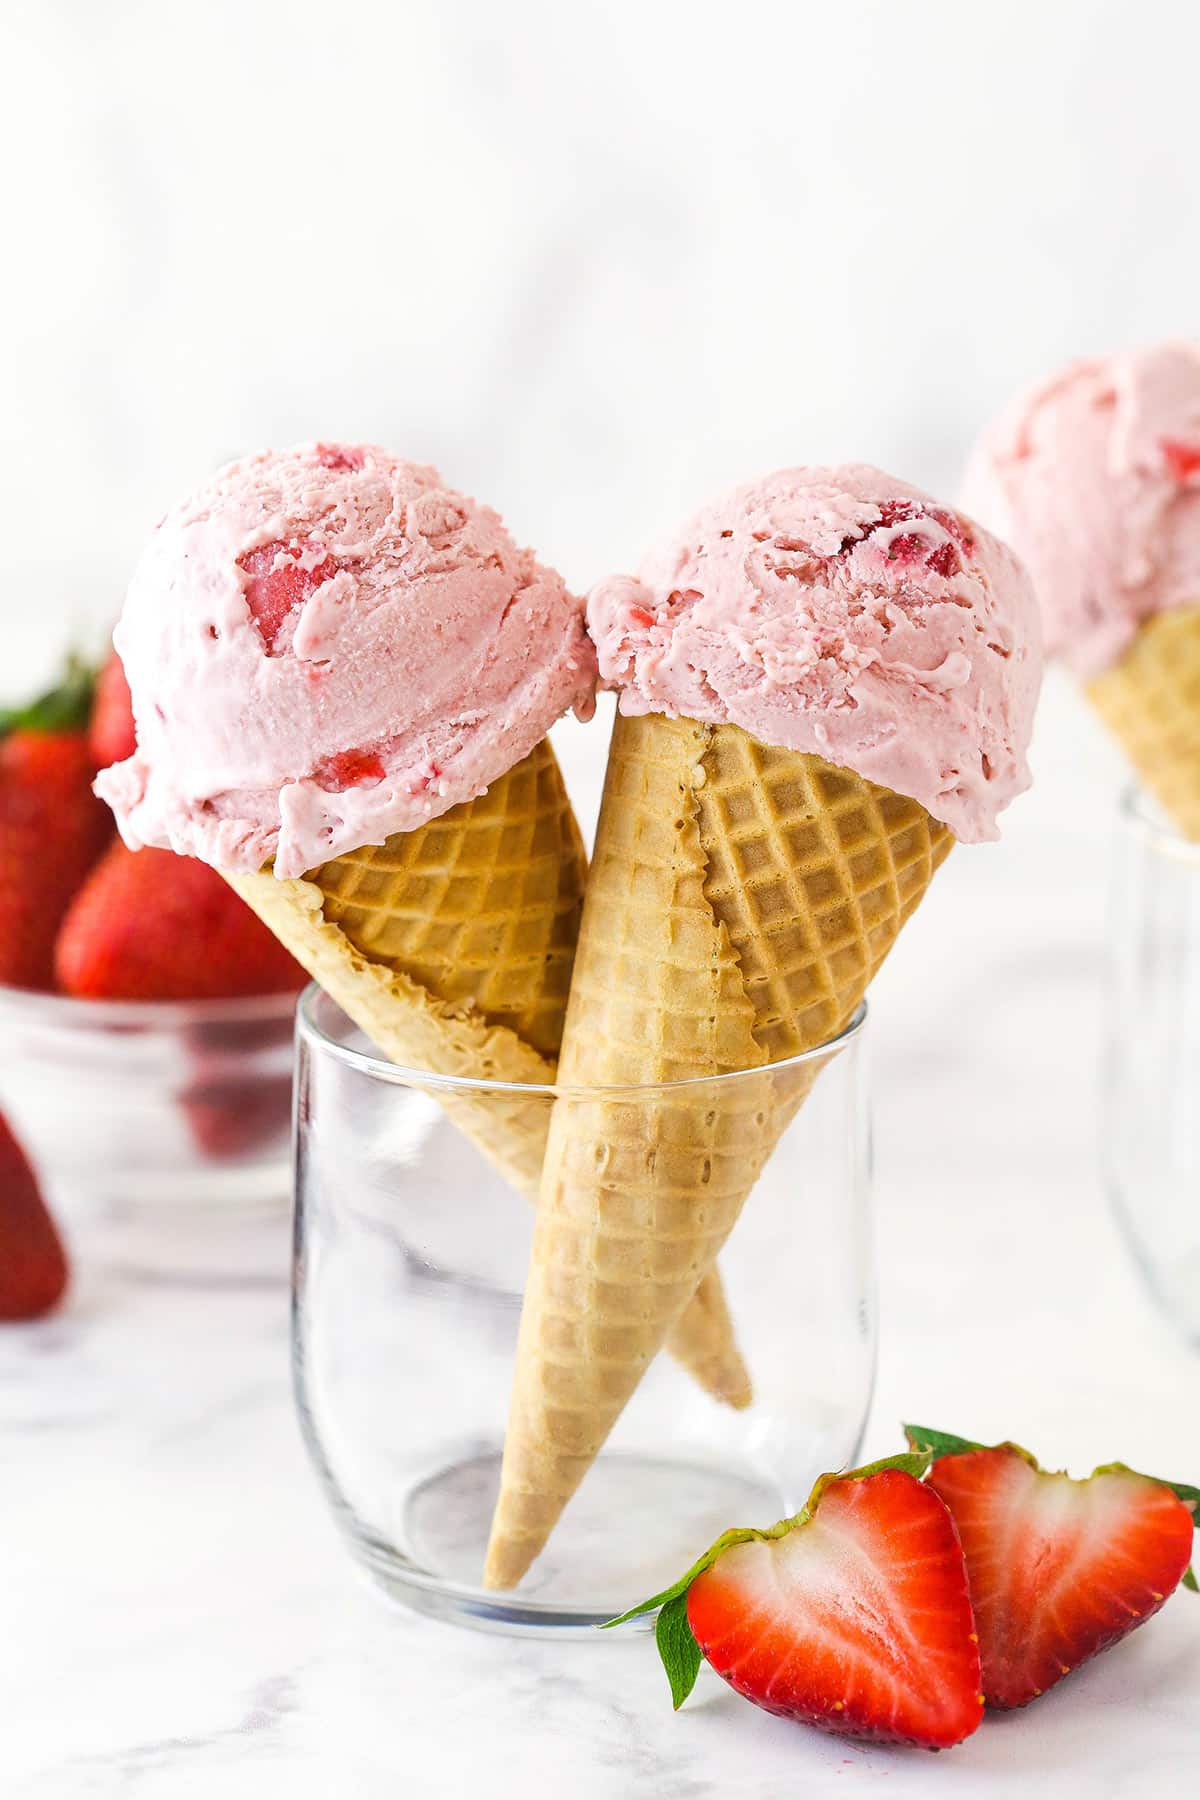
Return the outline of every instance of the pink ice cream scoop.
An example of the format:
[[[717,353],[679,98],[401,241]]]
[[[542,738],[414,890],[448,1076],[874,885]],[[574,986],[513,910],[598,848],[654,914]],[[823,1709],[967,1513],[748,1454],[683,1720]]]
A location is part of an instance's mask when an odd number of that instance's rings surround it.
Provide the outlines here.
[[[338,855],[417,826],[476,795],[533,749],[567,708],[588,709],[595,682],[594,655],[583,625],[583,602],[567,593],[562,578],[515,544],[495,512],[446,487],[434,469],[399,459],[374,446],[320,445],[258,455],[228,466],[158,525],[134,577],[115,638],[132,690],[138,737],[137,754],[102,773],[97,783],[130,845],[162,845],[233,871],[256,871],[272,858],[277,876],[295,877]]]
[[[619,689],[624,713],[657,711],[707,722],[734,722],[762,742],[812,753],[916,800],[966,842],[995,837],[997,813],[1029,783],[1026,754],[1042,669],[1037,611],[1028,577],[1012,552],[965,517],[871,466],[790,468],[738,489],[698,514],[678,537],[648,557],[637,575],[603,580],[588,597],[588,621],[604,682]]]
[[[1200,603],[1200,345],[1170,344],[1076,364],[1019,400],[980,442],[973,457],[966,484],[967,503],[1012,542],[1029,567],[1043,612],[1048,649],[1060,654],[1082,678],[1095,677],[1118,660],[1146,619],[1164,610]]]

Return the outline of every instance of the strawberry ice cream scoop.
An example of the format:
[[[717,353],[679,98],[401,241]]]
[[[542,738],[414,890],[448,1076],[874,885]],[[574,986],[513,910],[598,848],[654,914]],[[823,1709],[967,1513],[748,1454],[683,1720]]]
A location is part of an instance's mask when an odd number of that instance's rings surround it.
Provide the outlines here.
[[[533,749],[567,708],[588,709],[595,683],[594,656],[583,625],[583,603],[566,592],[562,578],[515,544],[495,512],[446,487],[436,471],[370,446],[317,445],[234,462],[160,523],[135,574],[115,637],[131,687],[139,743],[134,757],[103,772],[97,783],[129,844],[165,846],[232,871],[256,871],[271,859],[279,877],[295,877],[334,857],[418,826],[479,793]]]
[[[1016,403],[977,446],[967,478],[967,502],[1014,544],[1030,570],[1043,613],[1047,642],[1084,679],[1098,675],[1119,659],[1144,621],[1163,610],[1200,603],[1200,345],[1171,344],[1075,364]]]
[[[737,490],[699,513],[677,538],[647,558],[638,575],[607,578],[588,597],[588,621],[604,682],[619,689],[624,713],[656,711],[714,723],[733,722],[764,743],[811,753],[918,801],[965,842],[993,838],[998,812],[1029,783],[1026,754],[1042,669],[1037,612],[1029,580],[1014,554],[968,519],[870,466],[786,469]]]

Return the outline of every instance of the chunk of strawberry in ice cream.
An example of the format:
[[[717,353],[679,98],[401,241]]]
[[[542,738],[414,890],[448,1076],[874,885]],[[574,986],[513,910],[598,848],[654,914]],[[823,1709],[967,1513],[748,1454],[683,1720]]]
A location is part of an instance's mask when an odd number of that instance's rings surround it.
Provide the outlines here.
[[[917,800],[966,842],[996,836],[996,815],[1029,781],[1026,756],[1042,669],[1037,612],[1028,577],[1012,552],[964,516],[872,467],[786,469],[737,490],[702,511],[674,538],[647,558],[636,576],[616,576],[598,584],[588,599],[588,621],[604,682],[618,689],[625,713],[659,711],[705,722],[734,722],[763,742],[815,754]]]
[[[103,773],[97,782],[130,845],[159,844],[233,870],[256,870],[271,860],[279,877],[299,875],[331,858],[418,825],[481,792],[529,752],[568,708],[588,709],[595,682],[595,657],[583,625],[583,602],[568,593],[561,577],[515,543],[494,511],[445,486],[436,471],[372,447],[319,444],[231,464],[164,519],[150,541],[131,585],[116,638],[129,680],[138,727],[137,752]]]

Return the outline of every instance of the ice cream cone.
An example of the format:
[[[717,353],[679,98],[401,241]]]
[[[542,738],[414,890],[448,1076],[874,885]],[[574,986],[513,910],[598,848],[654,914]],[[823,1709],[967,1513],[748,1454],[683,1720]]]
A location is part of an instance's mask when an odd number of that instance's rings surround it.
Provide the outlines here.
[[[708,725],[654,714],[617,718],[559,1065],[563,1085],[648,1084],[762,1068],[762,1081],[671,1091],[653,1099],[558,1100],[553,1114],[518,1352],[501,1488],[484,1578],[489,1587],[513,1587],[535,1559],[629,1398],[714,1261],[779,1135],[812,1083],[807,1065],[782,1084],[765,1066],[825,1042],[845,1025],[954,839],[922,806],[810,754],[767,747],[733,724]]]
[[[1132,644],[1114,665],[1088,683],[1086,691],[1094,707],[1123,746],[1142,782],[1187,837],[1200,841],[1200,606],[1162,612],[1141,626]]]
[[[391,1060],[439,1074],[543,1085],[554,1082],[587,868],[583,846],[553,752],[546,741],[478,799],[462,804],[423,827],[335,859],[301,880],[280,881],[269,871],[226,878],[346,1013]],[[545,1098],[439,1094],[444,1109],[516,1189],[536,1201],[550,1112]],[[750,1390],[715,1271],[672,1337],[672,1351],[709,1392],[734,1404],[744,1403]]]
[[[357,849],[296,880],[278,880],[271,871],[226,874],[230,883],[388,1059],[439,1074],[529,1084],[552,1082],[575,945],[586,867],[582,843],[551,747],[544,742],[483,794],[413,831],[397,832],[381,846]],[[445,1097],[454,1119],[518,1190],[535,1196],[546,1134],[546,1102]]]
[[[982,435],[970,459],[966,489],[976,508],[1012,545],[1028,566],[1042,611],[1047,649],[1070,668],[1131,761],[1142,783],[1187,837],[1200,842],[1200,423],[1200,343],[1167,341],[1074,361],[1016,398]]]

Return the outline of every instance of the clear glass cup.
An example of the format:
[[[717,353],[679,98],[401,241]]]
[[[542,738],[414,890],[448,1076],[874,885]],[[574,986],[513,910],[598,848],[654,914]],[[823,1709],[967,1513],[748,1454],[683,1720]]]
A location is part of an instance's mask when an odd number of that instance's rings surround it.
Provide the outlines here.
[[[299,1006],[293,1340],[295,1379],[303,1432],[333,1511],[355,1554],[388,1593],[421,1611],[476,1627],[557,1633],[591,1627],[672,1580],[727,1526],[770,1523],[801,1505],[816,1474],[854,1460],[870,1401],[876,1357],[863,1009],[838,1040],[769,1071],[659,1087],[602,1091],[636,1108],[729,1099],[732,1084],[768,1081],[780,1103],[800,1098],[721,1256],[720,1267],[739,1342],[755,1387],[752,1406],[738,1413],[704,1395],[666,1353],[657,1357],[530,1575],[515,1594],[487,1592],[478,1584],[498,1476],[533,1213],[449,1116],[465,1099],[476,1121],[512,1108],[594,1103],[597,1093],[446,1080],[380,1062],[326,994],[310,987]]]
[[[277,1281],[287,1274],[278,1241],[251,1244],[228,1229],[233,1222],[286,1211],[291,1183],[290,1136],[295,995],[184,1003],[87,1001],[0,986],[0,1105],[36,1167],[48,1201],[73,1234],[89,1232],[88,1253],[162,1272],[178,1268],[189,1275],[242,1275],[253,1260],[257,1277],[269,1268]]]
[[[1123,798],[1119,814],[1112,897],[1112,961],[1105,1075],[1103,1149],[1107,1184],[1118,1221],[1150,1291],[1175,1325],[1200,1345],[1200,845],[1183,838],[1145,796],[1132,789]]]

